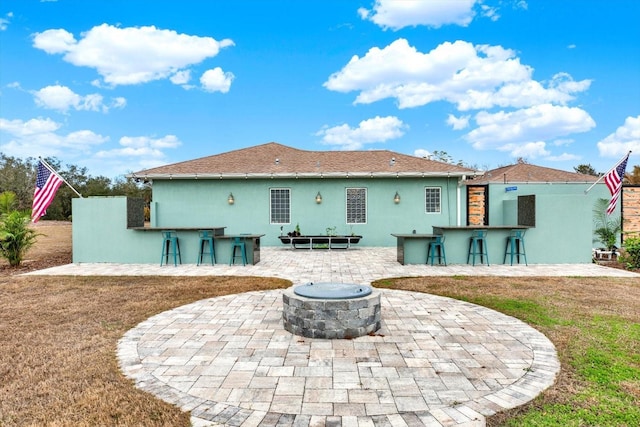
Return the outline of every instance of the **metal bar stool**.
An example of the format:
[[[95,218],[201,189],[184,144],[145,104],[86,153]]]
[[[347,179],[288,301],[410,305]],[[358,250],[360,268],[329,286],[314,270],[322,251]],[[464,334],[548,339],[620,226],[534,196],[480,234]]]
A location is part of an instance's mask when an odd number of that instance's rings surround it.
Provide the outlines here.
[[[476,261],[476,255],[480,255],[480,263],[481,265],[486,257],[486,263],[488,267],[489,261],[486,242],[487,230],[480,229],[478,230],[473,230],[469,243],[469,249],[467,263],[468,263],[472,256],[473,260],[472,264],[475,265]]]
[[[519,229],[510,230],[510,234],[506,240],[505,253],[503,263],[507,263],[506,262],[507,255],[510,255],[510,262],[513,266],[514,258],[515,256],[519,265],[520,261],[520,256],[522,256],[526,265],[528,265],[526,257],[525,244],[524,240],[525,230]]]
[[[445,238],[444,235],[436,235],[434,240],[430,241],[428,245],[427,263],[431,260],[431,265],[434,265],[434,258],[438,257],[438,263],[440,264],[444,263],[445,267],[447,265],[446,260],[446,256],[445,252],[444,243]],[[438,254],[436,255],[436,249]]]
[[[178,236],[176,230],[162,230],[163,240],[163,244],[161,260],[161,267],[163,263],[168,264],[170,255],[173,255],[174,266],[177,266],[177,261],[179,260],[181,265],[181,258],[179,242]]]
[[[231,245],[231,257],[229,265],[235,264],[235,259],[241,256],[243,265],[244,266],[246,265],[247,261],[245,240],[242,238],[237,236],[233,238]],[[240,249],[240,255],[236,255],[236,249]]]
[[[213,230],[199,230],[199,249],[197,265],[201,264],[205,255],[209,255],[211,264],[214,265],[216,261],[215,250],[214,245]]]

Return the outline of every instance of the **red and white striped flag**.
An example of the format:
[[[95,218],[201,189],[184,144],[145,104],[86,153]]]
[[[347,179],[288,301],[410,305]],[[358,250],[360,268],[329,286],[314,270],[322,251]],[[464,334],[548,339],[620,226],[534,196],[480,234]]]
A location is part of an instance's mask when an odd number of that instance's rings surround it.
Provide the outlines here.
[[[608,207],[606,211],[609,216],[614,211],[621,192],[622,182],[624,177],[630,152],[604,177],[604,181],[612,196]]]
[[[46,210],[53,200],[57,191],[63,182],[63,179],[44,165],[41,160],[38,164],[37,178],[31,217],[33,222],[37,222],[40,218],[46,214]]]

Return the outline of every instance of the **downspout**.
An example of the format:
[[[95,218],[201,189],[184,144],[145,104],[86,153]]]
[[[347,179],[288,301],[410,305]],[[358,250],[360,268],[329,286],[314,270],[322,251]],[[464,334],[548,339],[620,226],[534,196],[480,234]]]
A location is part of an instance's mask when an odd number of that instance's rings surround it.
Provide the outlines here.
[[[462,184],[466,179],[466,175],[463,175],[459,180],[456,191],[457,192],[456,196],[457,200],[456,208],[457,212],[456,219],[456,225],[460,227],[461,221],[461,188]]]

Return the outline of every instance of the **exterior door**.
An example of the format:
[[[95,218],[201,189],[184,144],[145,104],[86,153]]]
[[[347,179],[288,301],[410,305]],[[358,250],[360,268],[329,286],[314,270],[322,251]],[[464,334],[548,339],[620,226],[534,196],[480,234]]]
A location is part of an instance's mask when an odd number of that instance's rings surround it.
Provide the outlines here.
[[[478,226],[487,225],[489,224],[488,209],[488,203],[489,199],[488,194],[488,185],[469,185],[467,188],[467,225]]]

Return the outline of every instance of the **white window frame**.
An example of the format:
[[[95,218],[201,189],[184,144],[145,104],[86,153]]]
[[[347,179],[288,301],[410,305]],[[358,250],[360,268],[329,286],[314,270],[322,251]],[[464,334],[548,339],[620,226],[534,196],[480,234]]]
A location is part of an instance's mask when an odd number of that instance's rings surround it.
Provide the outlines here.
[[[291,193],[292,193],[290,188],[282,187],[275,187],[269,189],[269,216],[270,224],[291,224],[291,200],[292,198]],[[288,205],[286,208],[287,210],[286,214],[288,215],[288,222],[278,222],[274,221],[274,214],[273,197],[274,191],[282,191],[286,190],[288,194]],[[281,210],[277,213],[281,214]]]
[[[424,198],[425,213],[428,214],[441,214],[442,212],[442,187],[425,187]],[[433,190],[437,190],[438,198],[437,202],[438,206],[437,207],[437,211],[431,211],[429,210],[428,201],[428,192]]]
[[[345,218],[346,224],[350,225],[367,224],[368,218],[368,191],[366,187],[349,187],[345,189]],[[349,204],[350,206],[349,197],[349,190],[360,190],[364,191],[364,222],[350,222],[349,213]],[[354,215],[359,216],[358,212]]]

